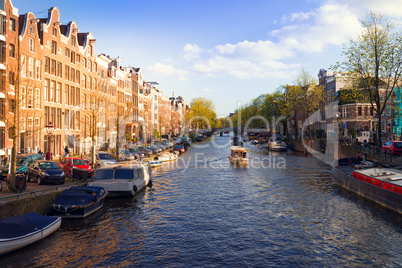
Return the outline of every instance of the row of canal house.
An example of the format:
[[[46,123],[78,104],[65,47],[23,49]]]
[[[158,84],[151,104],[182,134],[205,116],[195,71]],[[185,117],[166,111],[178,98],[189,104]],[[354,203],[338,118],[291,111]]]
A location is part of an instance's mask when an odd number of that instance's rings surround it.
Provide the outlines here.
[[[96,40],[90,32],[81,32],[74,20],[66,24],[60,23],[60,11],[55,7],[49,8],[47,18],[36,18],[32,12],[20,15],[10,0],[1,0],[0,5],[0,75],[1,79],[0,92],[0,156],[9,155],[12,147],[12,133],[18,133],[17,152],[45,151],[49,148],[54,156],[61,155],[66,145],[79,155],[90,151],[92,134],[96,136],[96,146],[101,147],[106,143],[113,147],[118,136],[120,141],[139,141],[146,142],[162,135],[169,137],[182,134],[184,127],[184,117],[188,107],[182,98],[168,98],[156,87],[157,83],[149,83],[144,79],[141,68],[125,67],[121,65],[122,59],[95,53]]]

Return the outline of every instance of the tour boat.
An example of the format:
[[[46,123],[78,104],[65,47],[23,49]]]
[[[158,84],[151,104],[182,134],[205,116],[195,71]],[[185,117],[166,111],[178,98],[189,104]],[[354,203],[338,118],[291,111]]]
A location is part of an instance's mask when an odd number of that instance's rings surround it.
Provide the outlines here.
[[[248,162],[247,153],[247,149],[243,148],[245,147],[237,146],[232,146],[231,149],[231,153],[229,159],[232,164],[247,164]]]
[[[77,186],[75,187],[71,187],[67,189],[60,194],[52,205],[53,215],[62,217],[67,218],[83,218],[89,215],[102,208],[105,199],[108,193],[103,187],[91,186]]]
[[[402,214],[402,173],[400,170],[392,168],[377,168],[379,167],[360,169],[353,169],[343,166],[338,166],[338,162],[334,162],[332,168],[335,182],[342,186],[367,198],[384,206],[394,210]]]
[[[98,168],[95,173],[93,178],[93,182],[88,183],[89,186],[96,186],[103,187],[108,193],[108,197],[127,195],[134,196],[138,192],[145,188],[145,186],[152,186],[152,174],[151,167],[149,163],[141,162],[130,162],[124,165],[109,166],[102,168]]]
[[[36,242],[48,236],[57,230],[58,230],[61,224],[61,218],[57,217],[43,216],[36,213],[31,213],[23,215],[5,218],[0,220],[0,255],[13,251]]]

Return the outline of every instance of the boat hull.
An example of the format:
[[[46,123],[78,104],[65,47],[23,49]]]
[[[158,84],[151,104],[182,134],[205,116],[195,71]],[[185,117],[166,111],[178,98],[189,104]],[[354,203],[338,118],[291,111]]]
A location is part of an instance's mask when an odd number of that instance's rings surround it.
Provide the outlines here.
[[[334,175],[334,181],[341,186],[362,196],[386,207],[396,211],[402,214],[402,194],[395,192],[393,192],[373,184],[368,183],[364,181],[355,178],[350,174],[345,174],[334,165],[332,165],[332,172]]]
[[[61,222],[61,218],[59,217],[55,217],[56,219],[51,223],[45,227],[32,233],[22,236],[13,238],[5,239],[0,239],[0,255],[19,249],[34,243],[48,236],[60,228]]]

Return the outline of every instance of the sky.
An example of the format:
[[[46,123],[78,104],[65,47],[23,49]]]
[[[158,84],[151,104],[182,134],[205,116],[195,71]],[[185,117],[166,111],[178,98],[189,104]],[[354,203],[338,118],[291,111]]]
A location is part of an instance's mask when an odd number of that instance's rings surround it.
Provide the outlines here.
[[[229,0],[118,0],[111,1],[100,0],[12,0],[14,7],[18,8],[21,15],[31,11],[37,18],[46,18],[49,7],[57,7],[60,11],[60,21],[64,24],[74,20],[81,32],[91,32],[96,40],[95,53],[109,55],[113,58],[122,57],[122,65],[142,68],[145,81],[159,82],[158,88],[166,96],[182,96],[189,105],[194,98],[202,97],[213,101],[218,117],[226,116],[242,105],[246,105],[261,94],[272,93],[283,85],[292,84],[303,69],[316,79],[320,69],[330,69],[331,65],[343,60],[342,49],[349,44],[350,37],[355,40],[362,31],[361,22],[371,12],[380,13],[396,23],[402,23],[402,0],[251,0],[247,1]]]

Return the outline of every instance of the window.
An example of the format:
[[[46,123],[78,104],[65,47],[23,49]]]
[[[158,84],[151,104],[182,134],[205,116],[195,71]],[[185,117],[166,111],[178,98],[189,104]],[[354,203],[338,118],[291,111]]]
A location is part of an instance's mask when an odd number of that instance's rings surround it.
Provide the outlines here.
[[[88,55],[92,56],[92,47],[90,44],[88,47],[87,53],[88,51]]]
[[[95,63],[93,64],[94,70],[96,73],[97,71],[97,63]]]
[[[50,73],[50,58],[46,57],[45,58],[45,73]]]
[[[22,96],[21,102],[21,106],[22,108],[26,108],[27,102],[26,88],[21,86],[21,98]]]
[[[51,50],[52,48],[52,54],[55,55],[57,54],[57,43],[54,41],[52,41],[52,45]]]
[[[15,109],[15,104],[14,99],[10,99],[9,102],[9,111],[10,113],[14,113]]]
[[[74,87],[70,87],[70,92],[69,105],[74,105],[75,101],[74,102],[75,89]]]
[[[71,36],[71,46],[75,47],[75,45],[76,41],[75,36]]]
[[[29,78],[34,78],[34,60],[33,58],[29,58],[28,61],[28,72]]]
[[[27,98],[28,96],[27,103],[27,108],[31,108],[30,109],[34,108],[33,105],[34,105],[33,100],[33,88],[28,88],[28,94]]]
[[[75,63],[75,52],[71,52],[71,63]]]
[[[358,107],[358,116],[362,116],[362,107]]]
[[[82,75],[82,85],[85,89],[87,87],[86,84],[86,76],[84,75]]]
[[[84,68],[87,68],[87,60],[88,59],[84,58],[83,59]]]
[[[40,60],[36,60],[36,79],[40,80],[41,78],[41,62]]]
[[[71,72],[71,77],[70,81],[73,82],[75,82],[75,69],[71,68],[70,74]]]
[[[62,63],[61,62],[57,62],[57,76],[61,78],[62,78]]]
[[[373,107],[370,107],[370,116],[373,116],[374,115],[374,111]]]
[[[45,101],[49,101],[49,83],[50,83],[49,79],[45,79],[44,88],[44,99]]]
[[[69,126],[69,111],[67,108],[65,111],[65,119],[64,123],[65,122],[64,126],[67,130]]]
[[[68,58],[70,58],[70,49],[66,48],[65,49],[65,56]]]
[[[80,81],[79,78],[80,80],[80,73],[78,69],[76,72],[76,83],[78,83],[79,85]]]
[[[65,78],[68,82],[69,78],[69,66],[66,65],[65,68]]]
[[[34,100],[34,108],[38,109],[42,108],[40,106],[40,89],[35,89]]]
[[[89,60],[88,63],[88,68],[91,73],[92,71],[92,61]]]
[[[35,52],[34,45],[34,39],[33,38],[29,38],[29,51],[31,52]]]
[[[52,35],[55,37],[57,37],[57,30],[58,29],[54,28],[52,30]]]
[[[386,107],[386,116],[391,116],[391,108],[388,104]]]
[[[78,88],[76,88],[76,95],[75,99],[76,101],[75,106],[79,106],[80,104],[80,89]]]
[[[27,66],[26,57],[25,55],[21,55],[21,75],[22,77],[26,77],[27,73]]]
[[[32,34],[34,34],[34,30],[33,26],[30,26],[30,34],[34,35]]]
[[[57,108],[53,107],[51,109],[51,114],[50,123],[51,121],[54,125],[55,122],[56,114],[56,109]]]
[[[9,57],[14,58],[15,58],[15,45],[10,43],[9,46]]]
[[[16,22],[14,18],[10,18],[9,23],[9,30],[10,30],[15,32],[16,28]]]
[[[92,81],[91,77],[88,77],[88,89],[92,89]]]
[[[68,105],[69,103],[69,85],[66,84],[65,87],[64,100],[64,104]]]
[[[14,75],[14,74],[11,70],[9,73],[9,77],[8,75],[9,79],[9,83],[10,85],[14,85],[15,84]]]
[[[53,102],[55,101],[55,94],[56,88],[55,83],[56,83],[55,81],[51,81],[50,84],[50,101]]]
[[[51,62],[51,73],[52,75],[56,75],[56,60],[52,59]]]
[[[76,56],[77,63],[80,63],[81,61],[80,57],[81,59],[81,57],[78,53]]]
[[[62,117],[62,111],[59,107],[57,110],[56,119],[56,128],[61,129],[62,123],[61,119]]]
[[[56,88],[56,103],[61,103],[61,83],[57,83]]]

